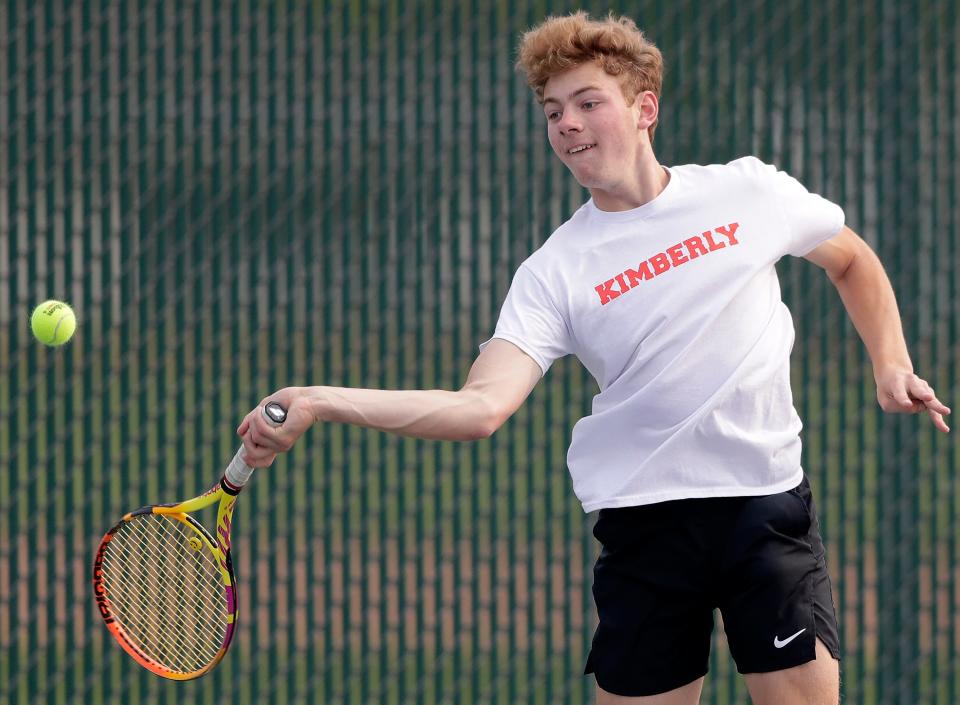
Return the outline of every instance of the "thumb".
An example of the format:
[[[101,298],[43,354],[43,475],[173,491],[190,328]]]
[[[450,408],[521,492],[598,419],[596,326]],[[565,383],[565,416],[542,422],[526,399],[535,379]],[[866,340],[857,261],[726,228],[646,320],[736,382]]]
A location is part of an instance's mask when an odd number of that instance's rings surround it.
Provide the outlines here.
[[[900,380],[896,380],[891,386],[888,393],[895,403],[903,407],[913,407],[913,401],[910,396],[907,385]]]
[[[912,407],[914,404],[913,400],[910,397],[905,391],[901,391],[896,394],[895,398],[898,403],[902,406],[907,407]]]

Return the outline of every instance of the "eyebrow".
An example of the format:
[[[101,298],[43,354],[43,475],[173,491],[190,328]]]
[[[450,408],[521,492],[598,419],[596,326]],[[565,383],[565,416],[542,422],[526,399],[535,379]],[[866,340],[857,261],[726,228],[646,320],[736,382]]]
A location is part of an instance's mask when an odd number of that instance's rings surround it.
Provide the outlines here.
[[[577,95],[581,94],[590,90],[602,90],[597,86],[589,85],[579,89],[570,94],[570,98],[576,97]],[[546,97],[543,102],[544,106],[545,105],[550,102],[556,103],[560,103],[559,99],[552,97]]]

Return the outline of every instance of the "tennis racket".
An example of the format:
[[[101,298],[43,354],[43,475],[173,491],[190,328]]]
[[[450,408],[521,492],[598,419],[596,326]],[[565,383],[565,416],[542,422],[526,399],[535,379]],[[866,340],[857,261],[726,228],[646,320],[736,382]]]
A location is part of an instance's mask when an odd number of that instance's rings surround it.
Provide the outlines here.
[[[233,638],[237,622],[238,605],[231,554],[231,523],[236,497],[249,480],[254,469],[244,464],[244,447],[239,449],[220,480],[204,494],[181,503],[146,506],[125,515],[103,538],[96,553],[93,572],[94,594],[98,610],[112,636],[139,665],[160,676],[175,680],[190,680],[208,673],[223,658]],[[218,502],[215,539],[189,514]],[[265,405],[262,411],[270,424],[278,427],[286,420],[286,410],[274,401]]]

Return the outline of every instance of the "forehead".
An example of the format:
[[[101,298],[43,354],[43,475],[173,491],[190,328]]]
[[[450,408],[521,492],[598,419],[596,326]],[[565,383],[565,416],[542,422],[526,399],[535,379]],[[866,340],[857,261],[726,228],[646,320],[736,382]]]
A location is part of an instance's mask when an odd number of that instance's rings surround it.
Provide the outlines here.
[[[590,62],[551,76],[544,86],[544,102],[566,100],[571,94],[589,86],[593,86],[603,90],[619,90],[619,84],[616,78],[608,74],[597,64]]]

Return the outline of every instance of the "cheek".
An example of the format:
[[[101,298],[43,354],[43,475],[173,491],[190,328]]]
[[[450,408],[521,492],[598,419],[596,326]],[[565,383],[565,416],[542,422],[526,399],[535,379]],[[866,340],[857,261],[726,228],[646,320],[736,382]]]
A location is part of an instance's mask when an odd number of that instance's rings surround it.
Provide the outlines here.
[[[560,157],[560,153],[558,150],[556,142],[557,135],[554,129],[548,129],[548,140],[551,147],[556,154]]]

